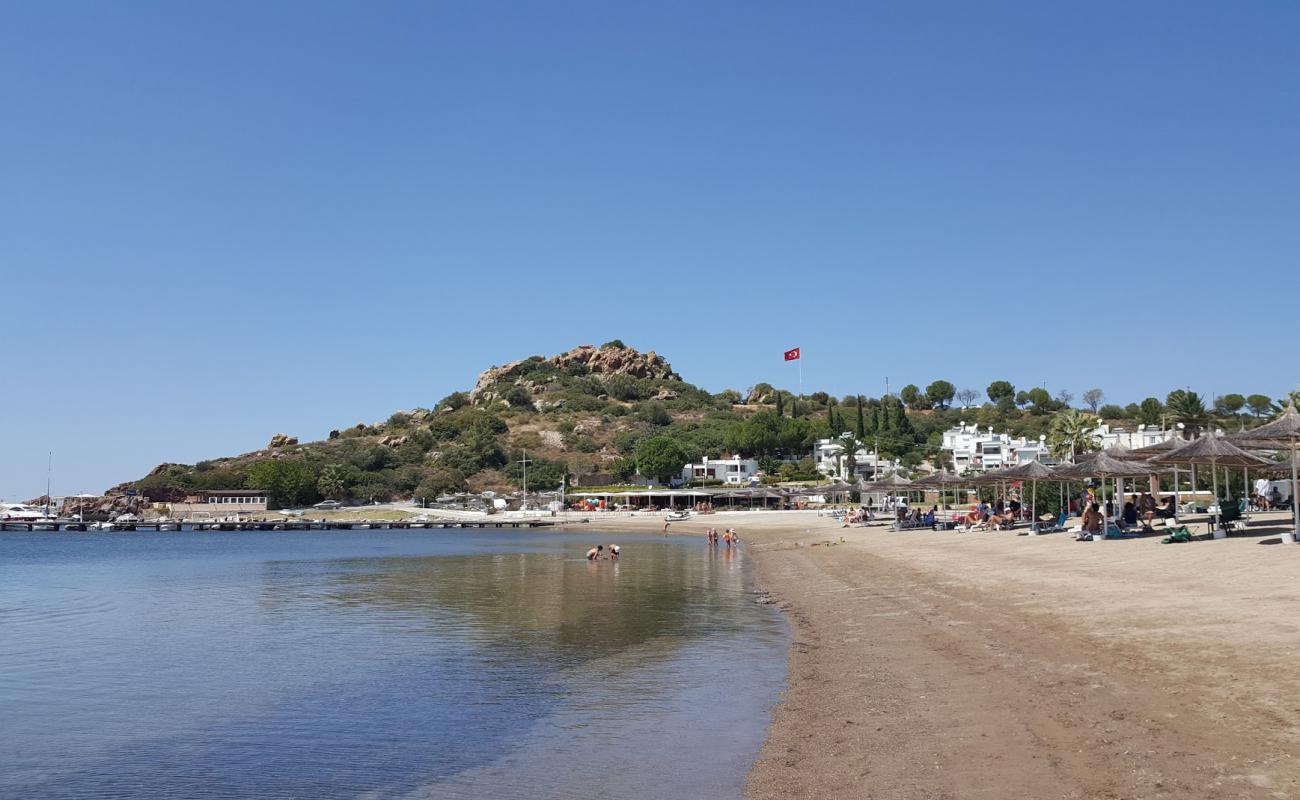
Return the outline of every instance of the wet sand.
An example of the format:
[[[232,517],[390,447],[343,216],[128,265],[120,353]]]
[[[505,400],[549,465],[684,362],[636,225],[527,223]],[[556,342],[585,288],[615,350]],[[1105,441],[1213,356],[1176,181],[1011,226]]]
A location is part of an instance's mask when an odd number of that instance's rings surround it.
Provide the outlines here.
[[[788,614],[794,631],[787,689],[746,787],[749,798],[1300,798],[1300,546],[1273,544],[1286,523],[1276,514],[1277,528],[1223,540],[1163,546],[1157,538],[1079,543],[1066,534],[1030,537],[1010,533],[888,532],[884,527],[846,528],[808,512],[725,514],[670,526],[673,533],[702,533],[706,527],[737,527],[756,566],[759,580]],[[597,520],[603,529],[659,530],[663,519]]]

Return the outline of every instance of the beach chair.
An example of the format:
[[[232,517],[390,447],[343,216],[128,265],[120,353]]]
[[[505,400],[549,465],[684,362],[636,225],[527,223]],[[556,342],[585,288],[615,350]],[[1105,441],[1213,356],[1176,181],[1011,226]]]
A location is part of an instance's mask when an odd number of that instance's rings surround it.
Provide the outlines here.
[[[1055,522],[1047,522],[1047,523],[1035,521],[1031,527],[1032,531],[1039,534],[1066,531],[1067,512],[1062,511]]]

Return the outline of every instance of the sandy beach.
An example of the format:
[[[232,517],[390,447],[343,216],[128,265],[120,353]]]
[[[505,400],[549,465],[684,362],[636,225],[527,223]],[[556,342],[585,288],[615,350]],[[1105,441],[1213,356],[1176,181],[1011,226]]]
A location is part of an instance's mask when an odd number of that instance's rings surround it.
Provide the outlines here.
[[[1300,650],[1300,547],[1275,544],[1284,525],[1223,540],[1164,546],[1158,538],[1078,543],[1066,534],[1031,537],[1011,533],[889,532],[884,527],[848,528],[809,512],[719,514],[670,526],[674,533],[702,533],[706,527],[737,527],[755,564],[759,581],[788,614],[794,632],[787,689],[746,787],[749,798],[1284,798],[1300,795],[1300,686],[1296,658]],[[595,522],[608,529],[662,530],[663,519],[638,517]]]

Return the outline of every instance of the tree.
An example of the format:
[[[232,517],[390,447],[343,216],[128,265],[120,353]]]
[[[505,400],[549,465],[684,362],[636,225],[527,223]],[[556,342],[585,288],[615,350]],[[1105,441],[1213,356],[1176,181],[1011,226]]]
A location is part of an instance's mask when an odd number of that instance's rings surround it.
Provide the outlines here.
[[[1246,404],[1246,399],[1243,395],[1233,393],[1220,396],[1215,401],[1214,406],[1216,413],[1225,416],[1236,417]]]
[[[1152,397],[1148,397],[1139,404],[1135,413],[1130,415],[1141,424],[1149,425],[1156,425],[1161,423],[1161,418],[1164,413],[1164,405],[1156,398]]]
[[[466,490],[465,480],[456,471],[443,467],[431,469],[423,478],[414,490],[414,497],[428,502],[442,495]]]
[[[915,385],[909,384],[900,389],[899,398],[910,408],[917,408],[916,402],[921,395],[919,388]]]
[[[1003,380],[992,381],[986,389],[986,393],[990,401],[996,405],[1006,398],[1014,399],[1016,392],[1015,388],[1010,382]]]
[[[1074,397],[1073,393],[1066,389],[1060,389],[1056,396],[1056,400],[1062,408],[1068,408]]]
[[[857,398],[857,406],[856,435],[860,438],[866,437],[866,426],[865,422],[863,398],[859,395]]]
[[[642,474],[659,480],[666,483],[679,474],[687,462],[687,456],[676,440],[666,436],[657,436],[646,440],[637,448],[636,463],[638,471]]]
[[[1210,416],[1202,398],[1198,393],[1187,390],[1179,389],[1169,393],[1165,405],[1173,422],[1182,423],[1189,436],[1200,432],[1210,422]]]
[[[1246,399],[1246,404],[1249,409],[1251,414],[1257,417],[1261,417],[1269,414],[1272,409],[1272,400],[1268,396],[1260,394],[1251,394]]]
[[[1124,419],[1132,415],[1127,409],[1116,404],[1107,404],[1100,407],[1098,414],[1101,419]],[[1135,404],[1133,408],[1138,408]]]
[[[970,408],[978,396],[977,390],[967,388],[961,390],[956,393],[956,397],[964,408]]]
[[[334,500],[340,500],[344,498],[345,485],[342,466],[337,464],[331,464],[323,467],[317,482],[318,493],[324,498]]]
[[[839,459],[841,463],[841,475],[847,480],[853,480],[856,470],[856,453],[862,446],[862,442],[855,436],[851,434],[844,434],[836,439],[835,444],[839,452]]]
[[[1054,416],[1049,427],[1048,440],[1054,454],[1059,457],[1075,456],[1096,448],[1096,441],[1094,434],[1096,423],[1095,419],[1076,409],[1069,409]]]
[[[784,416],[784,395],[782,392],[778,392],[776,396],[776,412],[777,416],[782,417]]]
[[[1032,400],[1029,392],[1022,390],[1016,393],[1014,400],[1015,404],[1020,407],[1023,408],[1031,404]]]
[[[947,408],[949,404],[956,394],[956,390],[952,384],[943,380],[937,380],[928,385],[925,392],[927,398],[936,406],[940,408]]]
[[[1035,387],[1027,393],[1029,403],[1033,406],[1032,412],[1036,414],[1043,414],[1052,410],[1052,398],[1045,388]]]
[[[664,426],[672,424],[672,417],[662,403],[655,401],[644,403],[639,411],[639,415],[644,421],[657,426]]]
[[[1085,404],[1093,413],[1097,413],[1105,396],[1104,390],[1098,388],[1092,388],[1083,393],[1082,399]]]
[[[315,501],[317,497],[317,476],[307,464],[298,459],[263,460],[251,468],[246,479],[247,488],[258,489],[266,492],[269,506],[275,508],[289,507],[308,504]]]

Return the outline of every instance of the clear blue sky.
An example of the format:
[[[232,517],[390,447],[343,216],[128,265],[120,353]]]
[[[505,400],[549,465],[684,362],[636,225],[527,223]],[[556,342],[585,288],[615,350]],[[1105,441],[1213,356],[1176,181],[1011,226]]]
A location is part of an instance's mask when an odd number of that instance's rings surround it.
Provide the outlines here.
[[[685,378],[714,390],[766,381],[795,386],[781,350],[804,347],[804,388],[871,394],[940,377],[981,390],[994,378],[1076,392],[1098,385],[1120,403],[1177,388],[1278,394],[1297,386],[1295,310],[1300,264],[1300,4],[1276,2],[950,3],[691,3],[8,3],[0,14],[0,273],[4,302],[0,404],[0,496],[17,499],[43,491],[46,450],[55,450],[55,492],[97,491],[155,466],[257,449],[276,431],[317,439],[332,427],[382,419],[395,409],[430,405],[492,364],[614,338],[665,354]]]

